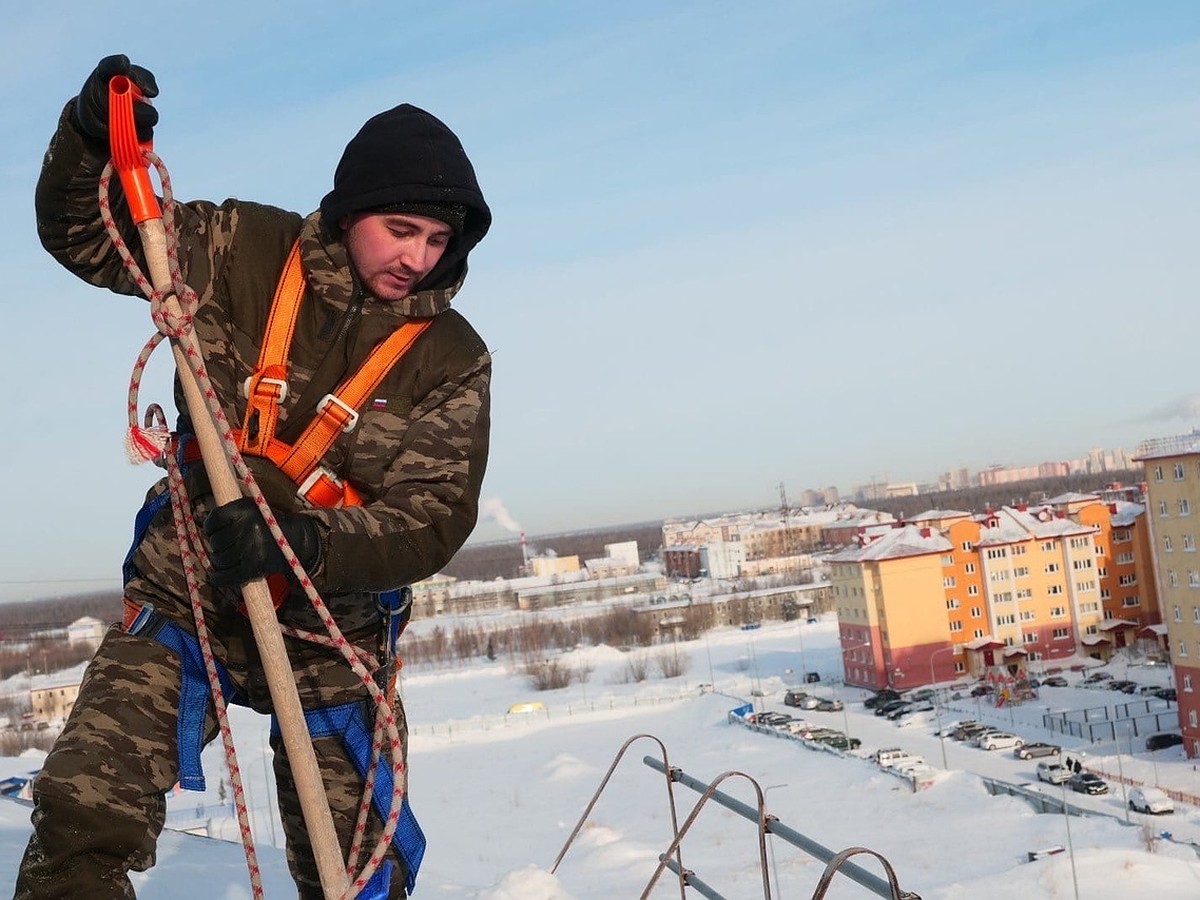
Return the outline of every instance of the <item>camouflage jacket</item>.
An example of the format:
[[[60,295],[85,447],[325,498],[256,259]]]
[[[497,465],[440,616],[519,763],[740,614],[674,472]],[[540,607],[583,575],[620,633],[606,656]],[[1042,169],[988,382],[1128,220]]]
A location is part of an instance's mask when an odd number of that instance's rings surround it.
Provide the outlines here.
[[[305,509],[322,527],[326,553],[312,580],[323,595],[355,595],[389,589],[430,576],[446,564],[474,527],[488,449],[490,356],[481,338],[449,304],[463,278],[444,290],[421,291],[400,301],[384,303],[365,295],[351,274],[346,248],[315,212],[308,217],[266,206],[231,199],[219,205],[202,200],[174,206],[182,275],[199,297],[195,326],[210,376],[231,422],[241,423],[245,402],[238,387],[253,370],[275,286],[291,245],[299,237],[308,284],[291,350],[288,395],[281,411],[278,437],[291,442],[311,419],[316,401],[357,368],[372,348],[409,316],[433,317],[433,323],[377,388],[353,431],[340,437],[323,462],[363,493],[362,507]],[[44,162],[36,193],[37,226],[42,244],[63,266],[87,282],[127,295],[139,293],[100,222],[96,187],[108,153],[79,134],[65,111]],[[169,509],[155,519],[134,560],[143,583],[138,588],[159,606],[168,598],[187,601]],[[295,487],[273,465],[259,459],[251,466],[273,507],[298,509]],[[116,177],[110,187],[111,207],[130,248],[141,248]],[[207,502],[203,473],[197,465],[188,478],[198,507]],[[352,620],[369,616],[367,609],[353,609]]]

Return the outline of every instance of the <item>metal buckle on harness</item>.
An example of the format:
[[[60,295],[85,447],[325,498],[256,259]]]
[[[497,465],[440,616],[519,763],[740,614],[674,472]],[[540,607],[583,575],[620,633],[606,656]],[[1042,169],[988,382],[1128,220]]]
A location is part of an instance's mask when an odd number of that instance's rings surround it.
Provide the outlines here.
[[[310,505],[318,507],[341,508],[344,504],[345,484],[342,478],[323,465],[318,465],[303,481],[297,489],[297,494]],[[309,496],[318,493],[324,496]]]
[[[281,379],[262,377],[259,381],[259,385],[273,385],[277,387],[278,391],[278,395],[275,399],[277,403],[284,403],[288,394],[288,386],[287,382]],[[242,385],[242,396],[248,399],[251,397],[251,386],[254,376],[249,376],[244,381]]]
[[[334,394],[328,393],[321,398],[316,407],[318,413],[324,415],[328,406],[333,405],[338,407],[347,415],[348,419],[341,429],[342,433],[349,433],[357,426],[359,418],[359,413]]]

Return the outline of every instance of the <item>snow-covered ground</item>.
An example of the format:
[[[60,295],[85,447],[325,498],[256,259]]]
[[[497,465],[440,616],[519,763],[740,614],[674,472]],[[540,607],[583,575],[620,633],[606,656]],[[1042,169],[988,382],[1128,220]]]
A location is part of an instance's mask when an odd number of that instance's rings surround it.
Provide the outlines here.
[[[830,683],[841,674],[836,625],[830,618],[813,625],[777,624],[746,632],[729,628],[678,646],[691,660],[685,676],[627,681],[629,655],[611,648],[584,648],[563,656],[569,665],[593,669],[587,681],[559,691],[536,693],[514,666],[502,660],[440,670],[407,671],[402,687],[411,729],[411,802],[430,841],[415,896],[493,900],[640,897],[672,835],[665,779],[642,761],[661,752],[650,738],[635,740],[556,873],[549,870],[619,749],[634,735],[651,735],[664,743],[671,765],[706,783],[732,771],[720,787],[725,793],[753,805],[755,781],[764,792],[767,809],[787,826],[832,850],[865,845],[890,860],[903,888],[929,898],[1195,898],[1200,887],[1200,808],[1179,804],[1175,814],[1153,819],[1125,812],[1119,783],[1100,798],[1066,793],[1069,803],[1104,815],[1037,814],[1025,800],[988,794],[979,774],[1015,784],[1034,782],[1035,761],[1017,761],[1009,751],[987,752],[947,739],[944,744],[949,770],[944,772],[933,712],[898,727],[862,707],[863,692]],[[1003,710],[961,699],[942,712],[943,722],[967,717],[993,721],[1031,740],[1052,740],[1087,766],[1199,795],[1200,778],[1179,747],[1149,755],[1141,746],[1089,745],[1059,739],[1040,725],[1044,712],[1126,702],[1127,695],[1072,687],[1043,689],[1036,702]],[[135,878],[140,898],[232,900],[251,896],[239,845],[167,831],[160,843],[158,867]],[[755,825],[713,802],[705,806],[682,844],[683,864],[720,895],[729,898],[764,896]],[[831,754],[728,722],[728,711],[743,699],[783,711],[782,695],[802,671],[822,673],[816,692],[844,698],[845,712],[804,712],[808,720],[848,730],[863,741],[860,757]],[[235,731],[269,898],[294,896],[280,849],[282,835],[271,806],[264,719],[235,709]],[[210,834],[234,839],[236,830],[218,795],[223,773],[220,746],[206,750],[207,794],[182,794],[169,798],[169,827],[206,827]],[[775,897],[811,897],[824,863],[773,837],[766,867]],[[10,890],[29,829],[27,805],[0,801],[0,893]],[[936,771],[931,787],[917,792],[868,761],[865,755],[883,746],[899,746],[924,757]],[[38,755],[0,760],[0,777],[37,769]],[[700,796],[680,784],[674,790],[680,823],[691,813]],[[872,897],[863,887],[839,876],[829,897]],[[1129,667],[1133,681],[1166,684],[1167,670]],[[545,703],[544,712],[505,715],[511,704],[535,700]],[[679,896],[678,882],[667,871],[652,896]],[[1028,863],[1027,852],[1058,845],[1073,849]],[[879,865],[860,855],[854,861],[880,875]],[[1061,789],[1041,786],[1043,792],[1062,797]],[[1166,830],[1174,840],[1151,839]]]

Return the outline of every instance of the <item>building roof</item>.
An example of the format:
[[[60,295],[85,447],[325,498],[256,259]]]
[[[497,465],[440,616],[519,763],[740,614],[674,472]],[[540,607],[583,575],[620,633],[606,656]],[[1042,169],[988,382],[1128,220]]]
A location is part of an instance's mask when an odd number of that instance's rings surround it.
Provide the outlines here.
[[[1133,461],[1141,461],[1167,457],[1191,455],[1200,455],[1200,428],[1185,434],[1143,441],[1138,447],[1133,456]]]
[[[1068,517],[1060,515],[1050,504],[1022,509],[1006,506],[977,517],[982,523],[995,519],[996,525],[982,528],[978,544],[984,546],[1012,543],[1025,540],[1089,534],[1097,532],[1095,527],[1082,525]]]
[[[864,545],[852,545],[830,556],[829,560],[835,562],[863,562],[941,553],[951,550],[953,546],[944,536],[932,529],[920,528],[913,524],[890,528]]]
[[[997,649],[1005,646],[1003,642],[997,640],[989,634],[984,636],[970,641],[963,644],[964,648],[970,650],[980,650]]]
[[[1100,501],[1099,495],[1090,493],[1071,492],[1067,492],[1055,497],[1046,499],[1045,503],[1049,505],[1062,505],[1072,503],[1088,501]]]

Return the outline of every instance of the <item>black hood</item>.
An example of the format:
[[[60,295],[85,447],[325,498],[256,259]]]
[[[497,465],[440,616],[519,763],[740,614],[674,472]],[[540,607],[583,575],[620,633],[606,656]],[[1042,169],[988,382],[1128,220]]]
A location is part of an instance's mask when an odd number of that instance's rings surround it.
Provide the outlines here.
[[[435,116],[410,104],[403,104],[370,118],[347,145],[335,172],[333,189],[321,201],[320,208],[324,225],[333,234],[340,234],[339,219],[348,214],[399,203],[420,202],[455,203],[467,207],[463,229],[453,237],[437,266],[417,286],[419,290],[446,288],[462,278],[470,250],[486,235],[491,223],[491,213],[483,197],[472,165],[455,134]]]

